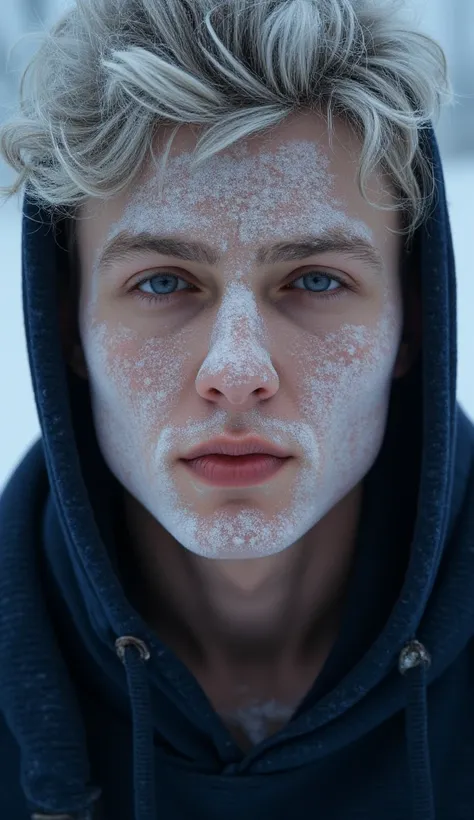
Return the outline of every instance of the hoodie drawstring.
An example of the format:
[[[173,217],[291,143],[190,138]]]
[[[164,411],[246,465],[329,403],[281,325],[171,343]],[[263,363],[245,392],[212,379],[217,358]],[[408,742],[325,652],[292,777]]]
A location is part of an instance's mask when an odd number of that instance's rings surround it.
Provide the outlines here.
[[[412,820],[435,820],[435,814],[428,737],[426,672],[431,663],[431,657],[423,644],[415,639],[406,644],[400,654],[398,668],[407,683],[406,724],[407,755],[411,779]],[[133,715],[135,820],[155,820],[156,802],[153,745],[153,730],[150,718],[150,693],[147,674],[143,660],[148,660],[151,654],[144,642],[132,636],[123,636],[116,641],[117,652],[126,668]],[[140,657],[127,649],[134,646],[139,650]]]
[[[428,731],[426,672],[431,664],[431,657],[423,644],[415,639],[406,644],[399,657],[398,670],[405,678],[407,685],[406,720],[406,735],[408,763],[411,777],[412,801],[412,820],[435,820],[435,813],[430,760]]]
[[[116,640],[115,645],[117,653],[125,666],[132,710],[133,732],[134,778],[134,820],[156,820],[156,803],[154,757],[154,738],[153,723],[150,718],[151,712],[151,701],[149,679],[144,661],[150,660],[150,653],[146,644],[142,641],[133,636],[122,636]],[[138,648],[139,656],[133,651],[133,647]]]
[[[149,680],[144,661],[150,660],[150,653],[146,644],[135,636],[122,636],[115,641],[116,652],[125,666],[132,710],[134,766],[133,770],[134,820],[156,820],[156,790],[154,760],[154,731],[151,716],[151,700]],[[411,820],[435,820],[435,813],[428,738],[428,726],[426,672],[431,663],[431,657],[423,644],[415,639],[406,644],[399,656],[398,669],[405,679],[407,690],[406,713],[406,735],[408,763],[411,781]],[[30,816],[32,820],[90,820],[98,815],[87,813],[87,818],[73,814],[50,815],[36,813]]]

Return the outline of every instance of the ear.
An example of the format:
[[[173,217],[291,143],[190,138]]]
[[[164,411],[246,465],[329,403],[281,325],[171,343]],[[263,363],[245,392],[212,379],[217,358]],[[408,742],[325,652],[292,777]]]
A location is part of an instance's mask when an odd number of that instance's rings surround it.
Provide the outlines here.
[[[422,324],[421,301],[420,278],[414,271],[407,271],[406,288],[406,297],[404,300],[404,326],[403,333],[393,374],[394,379],[401,378],[407,374],[420,354],[422,345]]]

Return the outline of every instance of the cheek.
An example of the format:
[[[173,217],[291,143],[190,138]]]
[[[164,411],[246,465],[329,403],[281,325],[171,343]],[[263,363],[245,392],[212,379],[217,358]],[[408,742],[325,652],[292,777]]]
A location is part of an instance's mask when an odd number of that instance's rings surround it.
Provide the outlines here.
[[[305,346],[299,345],[299,350],[295,357],[295,376],[298,381],[302,413],[311,424],[326,430],[330,427],[360,428],[361,419],[370,419],[386,411],[398,349],[400,331],[398,322],[394,316],[388,316],[374,328],[346,324],[336,333],[328,334],[322,339],[313,339]]]
[[[161,425],[165,414],[169,414],[174,405],[173,396],[179,396],[185,359],[180,344],[168,341],[152,339],[145,342],[134,332],[126,328],[112,329],[104,323],[89,332],[84,346],[90,374],[91,389],[96,407],[114,416],[126,410],[128,423],[138,422],[142,425],[147,423],[147,429]]]
[[[303,347],[295,357],[296,366],[293,375],[298,403],[297,412],[311,430],[314,444],[312,461],[316,478],[331,488],[337,488],[336,496],[340,498],[365,476],[377,457],[384,438],[391,391],[392,373],[397,357],[398,329],[395,323],[386,322],[375,329],[346,325],[339,331]]]

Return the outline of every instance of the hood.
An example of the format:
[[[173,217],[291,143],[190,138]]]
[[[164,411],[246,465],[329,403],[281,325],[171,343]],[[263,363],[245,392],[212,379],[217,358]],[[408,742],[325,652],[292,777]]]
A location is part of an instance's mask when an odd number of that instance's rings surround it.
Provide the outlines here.
[[[259,774],[295,770],[315,759],[339,752],[401,709],[406,711],[406,755],[412,783],[413,819],[434,820],[426,699],[428,686],[452,664],[471,638],[474,620],[474,524],[467,525],[467,495],[473,448],[473,426],[456,401],[456,288],[455,267],[442,168],[434,131],[431,127],[421,134],[424,151],[434,165],[437,193],[434,210],[417,233],[407,262],[419,272],[421,289],[422,345],[419,358],[406,377],[394,382],[385,437],[378,459],[364,481],[363,508],[341,632],[321,674],[286,728],[246,756],[240,756],[191,673],[145,623],[128,599],[120,572],[120,487],[105,466],[95,437],[87,383],[73,375],[63,359],[59,315],[60,280],[68,266],[64,220],[53,227],[50,218],[25,193],[22,232],[22,275],[25,331],[41,435],[11,477],[0,500],[0,705],[20,752],[22,788],[34,817],[65,813],[75,820],[90,820],[102,787],[92,779],[80,692],[88,688],[106,693],[110,707],[128,718],[133,726],[134,820],[154,820],[160,816],[155,771],[155,756],[168,754],[203,772]]]

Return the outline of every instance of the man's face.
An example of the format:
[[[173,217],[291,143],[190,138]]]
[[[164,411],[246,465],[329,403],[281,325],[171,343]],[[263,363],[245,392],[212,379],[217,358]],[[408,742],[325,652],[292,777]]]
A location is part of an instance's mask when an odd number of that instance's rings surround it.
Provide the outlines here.
[[[392,379],[405,370],[399,355],[403,317],[399,272],[401,239],[388,231],[399,228],[396,213],[376,209],[363,200],[355,183],[360,144],[345,124],[338,122],[331,148],[325,119],[313,113],[293,115],[265,136],[258,135],[227,148],[191,175],[189,165],[198,134],[186,125],[178,133],[169,156],[162,199],[159,195],[158,167],[148,165],[137,184],[105,202],[90,200],[83,208],[77,230],[81,278],[79,328],[98,441],[107,465],[132,497],[185,548],[207,558],[258,558],[278,553],[301,539],[364,478],[376,459],[384,437]],[[208,486],[179,461],[192,447],[220,434],[253,434],[274,441],[294,457],[268,482],[241,488]],[[123,230],[207,242],[221,258],[214,264],[180,259],[141,247],[102,269],[97,264],[106,243]],[[367,243],[381,259],[381,268],[346,250],[325,251],[291,261],[258,263],[257,248],[337,230]],[[374,173],[369,183],[370,198],[384,205],[391,203],[387,179]],[[169,132],[162,131],[163,142],[154,145],[157,157]]]

